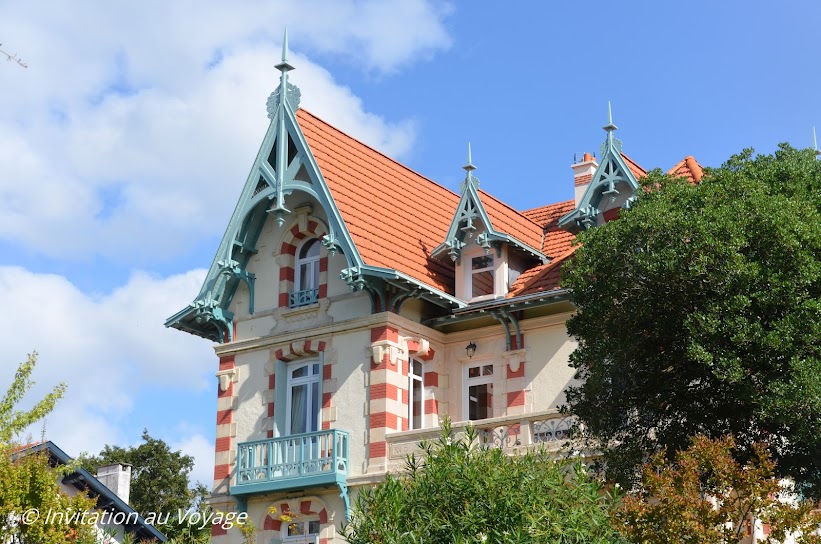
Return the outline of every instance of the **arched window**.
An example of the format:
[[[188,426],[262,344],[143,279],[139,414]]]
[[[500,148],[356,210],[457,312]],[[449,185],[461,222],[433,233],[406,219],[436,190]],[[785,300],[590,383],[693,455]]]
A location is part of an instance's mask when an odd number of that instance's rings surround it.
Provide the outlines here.
[[[289,307],[293,308],[315,303],[318,299],[320,267],[320,242],[316,238],[305,241],[298,250],[296,254],[294,291],[289,296]]]

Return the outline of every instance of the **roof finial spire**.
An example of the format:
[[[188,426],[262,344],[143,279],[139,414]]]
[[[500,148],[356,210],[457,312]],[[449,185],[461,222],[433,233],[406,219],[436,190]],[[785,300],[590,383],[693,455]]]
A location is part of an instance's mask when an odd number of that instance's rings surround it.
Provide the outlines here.
[[[284,75],[289,71],[294,69],[294,67],[288,63],[287,59],[288,49],[288,41],[287,26],[284,31],[284,35],[282,49],[282,55],[281,62],[274,67],[280,70]]]
[[[818,149],[817,142],[816,133],[816,129],[817,128],[813,127],[813,148],[815,152],[816,155],[821,155],[821,150]]]
[[[274,67],[281,71],[280,81],[280,85],[268,98],[267,105],[268,117],[273,120],[277,114],[277,111],[287,103],[290,105],[292,110],[296,111],[299,106],[301,95],[300,90],[294,85],[288,82],[288,72],[295,68],[287,62],[288,52],[288,36],[286,27],[284,31],[281,62]]]
[[[467,171],[469,175],[474,170],[476,170],[476,168],[472,163],[471,145],[469,141],[468,143],[467,156],[467,164],[462,168]]]
[[[460,187],[460,192],[464,192],[470,184],[478,188],[479,184],[479,180],[472,173],[476,168],[472,162],[471,145],[468,141],[467,160],[467,164],[463,168],[466,172],[466,176],[464,181]]]
[[[613,124],[611,103],[612,102],[608,101],[608,124],[602,128],[609,133],[613,131],[617,130],[617,126]]]

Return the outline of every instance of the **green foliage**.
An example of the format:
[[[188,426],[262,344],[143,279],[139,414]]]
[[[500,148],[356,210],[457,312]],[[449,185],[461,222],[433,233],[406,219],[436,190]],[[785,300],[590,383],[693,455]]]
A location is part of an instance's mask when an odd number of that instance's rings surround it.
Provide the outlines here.
[[[82,493],[71,497],[61,491],[59,480],[62,475],[61,471],[50,466],[46,451],[23,453],[22,447],[12,441],[22,430],[46,416],[53,408],[57,400],[62,396],[65,386],[61,384],[28,411],[19,410],[17,406],[33,384],[31,377],[38,357],[33,353],[18,367],[13,380],[0,402],[0,542],[8,543],[35,542],[39,544],[62,544],[66,542],[93,542],[94,537],[89,527],[80,523],[78,519],[53,518],[47,521],[45,514],[49,512],[81,512],[92,508],[95,502]]]
[[[581,234],[575,260],[566,268],[563,285],[571,289],[578,312],[568,323],[568,331],[580,341],[570,360],[583,384],[568,390],[568,410],[580,417],[603,451],[607,474],[626,482],[637,475],[637,468],[655,452],[685,450],[690,436],[735,437],[734,455],[741,460],[753,457],[755,442],[768,443],[780,474],[792,476],[805,494],[821,495],[821,346],[821,166],[811,150],[795,150],[784,143],[774,155],[752,157],[751,149],[733,157],[719,169],[710,170],[698,186],[651,171],[636,204],[618,220]]]
[[[357,496],[351,522],[342,530],[345,537],[351,544],[452,543],[556,543],[614,544],[619,541],[610,525],[609,518],[615,500],[604,491],[600,482],[588,474],[580,462],[556,461],[545,451],[539,450],[519,456],[508,456],[500,449],[488,449],[476,446],[476,433],[471,427],[463,434],[452,436],[450,422],[444,421],[441,435],[436,441],[423,444],[421,457],[409,456],[405,473],[398,477],[388,476],[386,480],[372,488],[362,489]]]
[[[50,466],[48,456],[45,452],[16,455],[14,446],[5,445],[0,448],[0,532],[0,542],[18,543],[33,542],[40,544],[62,544],[68,542],[94,542],[92,527],[79,523],[79,519],[54,518],[46,520],[47,512],[81,512],[93,508],[95,502],[82,493],[71,497],[61,491],[59,481],[61,474]],[[40,515],[33,515],[35,508]]]
[[[15,408],[34,384],[31,375],[36,365],[38,353],[34,352],[28,356],[27,361],[19,365],[12,382],[3,396],[0,400],[0,444],[8,444],[18,435],[32,424],[42,419],[53,410],[56,403],[64,394],[67,385],[62,383],[58,385],[32,408],[26,412]]]
[[[194,458],[179,451],[173,451],[165,441],[151,437],[146,429],[142,435],[143,444],[128,448],[106,445],[98,456],[81,456],[79,461],[83,467],[95,474],[100,466],[116,463],[123,463],[132,465],[132,475],[129,504],[144,517],[150,513],[156,513],[161,520],[167,513],[168,523],[157,528],[170,538],[184,536],[195,540],[206,532],[210,535],[210,527],[199,529],[194,526],[189,527],[180,523],[179,513],[193,509],[204,511],[207,507],[204,500],[207,495],[206,487],[199,483],[192,489],[189,484],[189,475],[194,465]]]
[[[756,444],[750,462],[742,465],[732,458],[734,442],[731,438],[712,440],[700,436],[693,439],[689,449],[678,453],[673,464],[668,464],[664,454],[659,452],[643,469],[641,492],[624,499],[623,506],[614,517],[616,525],[630,543],[677,544],[684,542],[695,544],[737,544],[746,540],[749,520],[756,519],[771,528],[766,542],[782,543],[789,534],[799,533],[796,544],[818,543],[821,539],[813,533],[821,521],[821,514],[813,511],[815,504],[810,501],[796,504],[795,497],[782,487],[774,476],[774,464],[765,447]]]

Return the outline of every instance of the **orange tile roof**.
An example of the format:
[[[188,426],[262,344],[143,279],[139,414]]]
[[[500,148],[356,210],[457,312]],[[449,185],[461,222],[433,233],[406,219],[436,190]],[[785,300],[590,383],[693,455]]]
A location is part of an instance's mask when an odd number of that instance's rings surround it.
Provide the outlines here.
[[[670,175],[687,178],[693,183],[695,184],[700,182],[703,176],[703,169],[693,156],[687,156],[667,172]]]
[[[366,264],[396,270],[433,287],[449,293],[454,293],[454,270],[451,263],[430,257],[431,251],[443,242],[460,198],[458,194],[416,172],[330,125],[302,108],[295,115],[357,248]],[[512,287],[507,298],[559,288],[562,264],[575,252],[575,235],[558,227],[558,219],[575,209],[575,200],[570,200],[519,212],[481,189],[480,197],[495,230],[503,232],[536,249],[540,249],[551,261],[523,272]],[[669,174],[677,174],[698,182],[703,175],[701,166],[689,155],[670,170]],[[637,179],[646,176],[647,171],[623,153],[625,162]]]
[[[521,214],[530,219],[544,228],[546,228],[549,224],[557,222],[559,218],[573,210],[575,207],[575,200],[569,200],[522,211]]]
[[[355,244],[366,264],[397,270],[431,286],[449,293],[453,292],[453,267],[444,262],[430,258],[430,252],[443,241],[459,199],[458,195],[337,129],[301,108],[297,113],[297,119]]]
[[[554,290],[560,288],[561,272],[562,266],[575,252],[578,246],[571,246],[549,263],[535,267],[521,274],[511,288],[505,298],[510,298],[523,295]]]
[[[571,247],[572,243],[575,238],[575,234],[558,227],[558,220],[575,209],[575,200],[569,200],[525,211],[521,213],[530,218],[542,226],[544,230],[544,238],[542,246],[542,252],[552,259],[564,253]]]
[[[518,211],[484,191],[480,190],[480,198],[490,218],[494,229],[509,235],[535,249],[540,250],[542,243],[542,226]],[[453,210],[450,215],[453,216]]]
[[[301,108],[297,113],[297,119],[357,248],[366,264],[397,270],[431,286],[449,293],[454,291],[453,268],[450,263],[430,258],[430,252],[443,242],[458,204],[460,196],[337,129]],[[506,233],[536,249],[542,246],[542,227],[484,191],[480,191],[480,197],[495,230]]]
[[[637,180],[647,175],[647,171],[637,163],[631,159],[623,153],[621,154],[627,165]]]

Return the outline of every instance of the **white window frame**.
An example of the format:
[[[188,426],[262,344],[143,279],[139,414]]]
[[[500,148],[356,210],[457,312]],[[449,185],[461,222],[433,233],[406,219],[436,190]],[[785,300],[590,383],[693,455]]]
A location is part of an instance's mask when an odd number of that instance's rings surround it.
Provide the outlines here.
[[[310,238],[302,243],[297,249],[294,270],[294,291],[300,291],[319,288],[319,261],[321,257],[321,242],[316,238]],[[302,252],[308,244],[316,243],[318,250],[317,255],[309,257],[301,257]],[[309,265],[309,285],[305,286],[301,285],[301,270],[304,265]]]
[[[293,388],[296,386],[307,385],[306,389],[308,397],[308,402],[309,410],[312,405],[316,406],[317,410],[316,421],[312,422],[308,421],[307,432],[314,432],[311,428],[316,426],[316,431],[320,430],[322,388],[321,383],[322,366],[319,360],[314,359],[297,362],[287,365],[286,417],[285,422],[286,435],[292,435],[292,406]],[[309,369],[309,375],[302,377],[294,378],[293,373],[297,370],[307,366]],[[317,398],[313,400],[313,389],[311,385],[317,382]],[[318,365],[318,370],[316,374],[313,373],[313,365]],[[310,416],[310,414],[306,414],[306,418]]]
[[[496,288],[497,278],[497,259],[492,250],[489,254],[478,254],[470,255],[466,264],[467,274],[467,281],[466,286],[468,290],[469,298],[472,302],[486,299],[495,298],[497,290]],[[493,292],[491,293],[475,296],[473,296],[473,278],[475,274],[487,272],[488,271],[492,272],[492,278]],[[474,270],[472,267],[472,261],[478,258],[490,258],[492,263],[491,266]]]
[[[280,536],[281,537],[280,542],[283,544],[314,544],[319,542],[320,535],[322,527],[318,517],[316,516],[311,516],[307,518],[301,517],[290,522],[282,522]],[[320,532],[304,535],[288,535],[289,527],[290,526],[296,523],[308,525],[312,521],[320,523]]]
[[[487,384],[494,385],[497,370],[492,360],[477,361],[475,360],[463,365],[463,412],[465,421],[470,421],[470,399],[469,390],[471,386],[475,386]],[[491,375],[481,375],[477,377],[469,378],[469,370],[472,368],[482,368],[486,366],[491,366],[493,370]],[[495,386],[491,398],[491,413],[488,417],[493,417],[493,412],[496,406]]]
[[[493,287],[494,292],[487,295],[473,296],[473,277],[472,262],[473,258],[487,255],[484,248],[472,243],[469,247],[463,248],[459,263],[456,268],[456,297],[469,302],[476,302],[495,299],[507,293],[507,258],[508,254],[506,245],[502,246],[501,254],[494,248],[490,250],[489,255],[493,257],[493,265],[492,269],[494,277]]]
[[[410,358],[408,372],[408,430],[421,429],[425,427],[425,403],[426,399],[425,395],[424,376],[425,366],[424,362],[418,359]],[[418,385],[421,393],[420,405],[421,405],[420,423],[418,427],[414,427],[414,415],[413,411],[414,405],[413,392],[413,388],[415,381]],[[413,369],[414,363],[418,363],[421,371],[421,375],[415,375]]]

